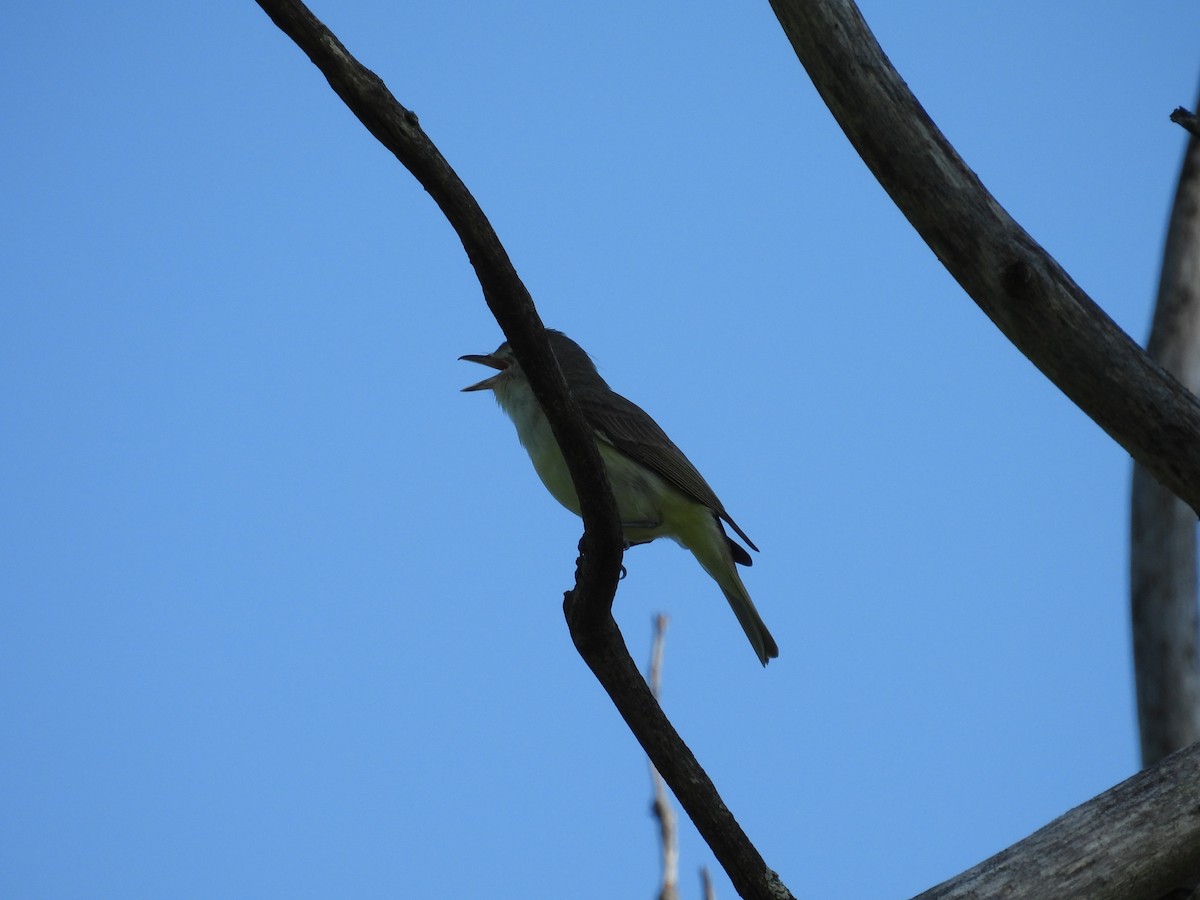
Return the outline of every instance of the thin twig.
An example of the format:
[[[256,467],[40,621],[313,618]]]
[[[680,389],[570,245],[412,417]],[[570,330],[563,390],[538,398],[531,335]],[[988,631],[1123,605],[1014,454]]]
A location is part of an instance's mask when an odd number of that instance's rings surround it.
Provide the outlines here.
[[[1195,136],[1200,137],[1200,118],[1195,114],[1183,107],[1177,107],[1170,115],[1170,120],[1184,128]]]
[[[666,784],[651,761],[650,772],[653,790],[652,811],[659,825],[662,865],[662,882],[658,900],[678,900],[678,840],[677,817],[670,800]],[[668,619],[665,614],[660,613],[655,617],[651,658],[648,681],[654,698],[661,702],[661,671],[664,651],[665,635]]]

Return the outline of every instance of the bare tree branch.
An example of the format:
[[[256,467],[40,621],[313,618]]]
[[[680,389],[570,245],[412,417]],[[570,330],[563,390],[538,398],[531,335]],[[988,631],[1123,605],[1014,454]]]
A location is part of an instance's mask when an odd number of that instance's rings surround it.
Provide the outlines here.
[[[891,65],[852,0],[771,0],[772,6],[800,60],[840,126],[889,195],[960,285],[1013,343],[1075,403],[1167,487],[1200,513],[1200,403],[1132,341],[1001,207],[951,147]]]
[[[750,842],[721,799],[712,783],[659,707],[644,679],[639,674],[622,642],[620,646],[621,654],[607,651],[581,652],[656,768],[660,772],[681,805],[726,872],[739,895],[747,900],[791,900],[792,895]]]
[[[1167,487],[1200,512],[1200,402],[1136,346],[999,205],[938,130],[891,65],[852,0],[770,0],[797,55],[837,121],[890,196],[959,283],[1010,340],[1065,393]],[[1008,897],[1155,898],[1182,882],[1200,866],[1200,813],[1197,808],[1200,749],[1193,747],[1136,776],[922,898]]]
[[[617,584],[623,545],[616,508],[594,440],[557,365],[532,300],[485,215],[463,183],[419,125],[415,114],[397,102],[380,78],[359,63],[321,22],[301,3],[294,0],[259,0],[260,7],[309,57],[342,100],[376,138],[417,178],[456,230],[481,283],[486,300],[526,372],[535,393],[547,414],[579,491],[585,528],[576,592],[596,599],[595,607],[608,611]]]
[[[1182,107],[1177,107],[1170,115],[1170,120],[1184,128],[1194,136],[1200,137],[1200,118],[1188,110]]]
[[[679,858],[677,820],[664,780],[651,762],[650,769],[653,793],[652,810],[659,826],[662,866],[662,881],[658,900],[679,900],[678,877],[678,862]],[[648,683],[655,698],[661,703],[661,671],[664,652],[665,634],[668,620],[665,614],[660,613],[655,617]]]
[[[936,130],[887,62],[851,3],[774,1],[776,12],[829,105],[881,181],[959,281],[1010,338],[1099,423],[1194,508],[1200,507],[1200,405],[1131,343],[999,208]],[[661,710],[625,647],[610,611],[621,555],[621,536],[613,501],[592,439],[566,388],[529,298],[495,235],[470,195],[405,108],[297,0],[256,0],[282,30],[301,47],[367,128],[413,172],[455,226],[480,279],[488,303],[512,345],[555,429],[580,497],[585,526],[576,586],[564,605],[576,645],[744,898],[792,897],[755,850]],[[1135,898],[1155,896],[1200,866],[1200,748],[1191,748],[1163,761],[924,897],[1019,897]]]
[[[624,545],[612,495],[594,440],[567,388],[531,300],[488,221],[467,189],[419,126],[415,115],[398,103],[380,79],[360,64],[322,23],[298,0],[256,0],[277,26],[303,50],[365,127],[406,166],[433,198],[458,233],[483,288],[485,299],[511,344],[549,420],[566,460],[581,504],[584,527],[574,589],[565,595],[564,609],[574,644],[657,769],[663,776],[742,897],[781,900],[792,897],[749,840],[719,796],[714,785],[661,710],[628,651],[611,613]]]
[[[958,876],[918,896],[915,900],[1038,900],[1155,900],[1183,881],[1200,865],[1200,745],[1194,745],[1141,772],[1083,805],[1065,814],[1029,837]]]
[[[1134,466],[1131,497],[1131,610],[1139,727],[1143,765],[1151,765],[1172,752],[1200,740],[1200,664],[1197,647],[1200,625],[1197,608],[1196,519],[1192,511],[1139,465]],[[1193,137],[1188,143],[1169,223],[1154,317],[1147,347],[1149,354],[1193,392],[1200,393],[1200,139]]]
[[[1200,625],[1197,603],[1196,521],[1189,508],[1135,463],[1131,497],[1131,612],[1139,729],[1143,766],[1152,765],[1172,752],[1200,740],[1200,662],[1197,650]],[[1148,352],[1193,392],[1200,390],[1200,140],[1195,118],[1178,109],[1171,117],[1193,133],[1185,156],[1170,217]],[[1161,900],[1184,900],[1193,896],[1200,878],[1194,868],[1189,877]]]

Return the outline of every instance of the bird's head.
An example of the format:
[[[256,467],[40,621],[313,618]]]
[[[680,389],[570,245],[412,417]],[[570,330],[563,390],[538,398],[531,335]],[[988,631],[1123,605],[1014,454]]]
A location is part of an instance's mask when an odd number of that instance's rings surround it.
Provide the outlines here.
[[[607,390],[607,385],[598,373],[594,364],[587,354],[578,344],[561,332],[547,328],[546,334],[553,352],[568,383],[574,391],[598,388]],[[491,354],[478,355],[474,354],[464,355],[459,359],[476,363],[499,370],[496,374],[461,389],[467,391],[493,390],[499,396],[515,387],[529,384],[507,341]]]
[[[509,343],[505,342],[491,354],[470,354],[461,356],[460,360],[474,362],[498,370],[498,372],[478,382],[460,389],[465,392],[485,390],[501,390],[517,378],[524,379]]]

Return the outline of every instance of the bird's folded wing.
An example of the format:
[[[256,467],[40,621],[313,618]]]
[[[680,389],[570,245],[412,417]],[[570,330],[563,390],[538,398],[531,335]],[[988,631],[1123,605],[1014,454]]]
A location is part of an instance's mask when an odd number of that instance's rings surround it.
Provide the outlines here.
[[[707,506],[733,529],[749,547],[757,551],[757,547],[727,513],[717,495],[683,453],[679,450],[650,416],[634,403],[614,392],[605,391],[603,398],[589,396],[589,392],[576,391],[575,395],[589,424],[605,440],[618,450],[653,471],[679,490]]]

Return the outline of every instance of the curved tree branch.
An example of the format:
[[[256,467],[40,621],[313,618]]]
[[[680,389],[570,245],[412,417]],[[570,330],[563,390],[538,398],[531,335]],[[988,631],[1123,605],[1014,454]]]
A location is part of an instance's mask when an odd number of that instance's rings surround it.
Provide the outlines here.
[[[457,231],[482,287],[485,299],[526,372],[537,399],[544,407],[579,492],[585,529],[575,591],[601,619],[609,614],[618,579],[623,545],[615,504],[592,434],[568,389],[544,333],[544,327],[529,294],[481,208],[418,123],[417,115],[397,102],[381,79],[356,60],[333,34],[302,3],[291,0],[258,0],[258,5],[302,49],[349,108],[369,130],[421,183]]]
[[[1096,420],[1194,508],[1200,505],[1200,407],[1179,385],[1145,357],[995,203],[949,147],[899,80],[851,4],[772,0],[781,21],[829,105],[881,181],[960,282],[1010,338]],[[363,123],[425,186],[461,236],[494,314],[526,370],[566,455],[583,508],[585,529],[577,585],[566,603],[572,639],[744,898],[785,898],[791,896],[750,844],[699,765],[666,719],[628,653],[610,612],[622,547],[615,507],[595,447],[551,354],[535,310],[492,229],[466,190],[406,109],[297,0],[256,0],[278,26],[304,50]],[[1193,747],[1136,776],[970,871],[922,896],[927,899],[1044,896],[1049,883],[1060,897],[1152,897],[1200,866],[1200,747]]]
[[[628,652],[611,612],[624,545],[613,497],[594,442],[553,356],[533,303],[485,216],[459,178],[419,126],[415,115],[398,103],[378,77],[360,64],[322,23],[298,0],[256,0],[277,26],[303,50],[365,127],[400,160],[428,191],[458,233],[483,288],[485,297],[528,377],[566,459],[581,504],[584,527],[574,589],[567,593],[564,606],[573,641],[654,765],[672,789],[742,897],[781,900],[792,897],[738,825],[703,769],[665,716]]]
[[[1067,395],[1193,510],[1200,510],[1200,405],[1187,390],[1139,349],[994,200],[937,129],[891,65],[851,0],[770,0],[795,51],[836,119],[889,195],[959,283],[1010,340]],[[1167,759],[1059,819],[1027,839],[922,896],[921,900],[1041,897],[1129,900],[1156,898],[1187,879],[1200,867],[1200,744]]]
[[[939,131],[887,59],[852,0],[770,0],[773,8],[802,64],[836,120],[889,195],[956,280],[1017,348],[1106,432],[1195,511],[1200,512],[1200,403],[1132,341],[999,205]]]
[[[1200,662],[1197,649],[1198,638],[1196,520],[1190,509],[1135,463],[1131,490],[1130,563],[1131,614],[1139,728],[1143,765],[1151,765],[1172,752],[1200,740]],[[1171,212],[1154,316],[1147,348],[1150,355],[1195,393],[1200,393],[1200,138],[1193,136],[1188,144]]]
[[[1200,859],[1200,744],[1165,759],[1061,817],[1020,842],[945,883],[919,895],[915,900],[1037,900],[1050,897],[1060,900],[1154,900],[1195,871]]]

